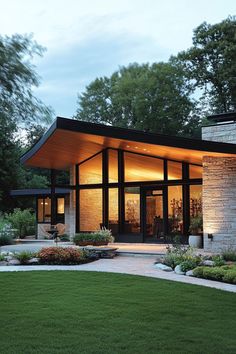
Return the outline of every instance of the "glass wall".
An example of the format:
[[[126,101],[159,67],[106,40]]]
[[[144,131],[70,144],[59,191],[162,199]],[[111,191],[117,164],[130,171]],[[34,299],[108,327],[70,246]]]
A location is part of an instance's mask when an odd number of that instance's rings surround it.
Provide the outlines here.
[[[138,187],[131,187],[129,188],[125,188],[125,226],[124,224],[125,233],[139,233],[140,231],[140,188]]]
[[[81,189],[80,192],[80,231],[95,231],[100,229],[102,225],[103,221],[102,216],[102,210],[103,206],[102,199],[102,189]]]
[[[124,157],[125,181],[126,182],[149,181],[159,181],[164,179],[163,160],[156,158],[144,156],[132,153],[124,152]]]
[[[168,162],[168,180],[177,180],[182,179],[182,164],[177,162],[169,161]]]
[[[118,152],[117,150],[109,149],[108,152],[108,167],[109,165],[108,177],[109,183],[117,183],[118,181]]]
[[[84,162],[80,165],[79,166],[79,183],[82,184],[97,184],[102,183],[102,154],[99,154],[94,157]]]
[[[45,198],[38,198],[37,205],[37,222],[40,223],[50,223],[51,221],[51,200],[50,196]],[[56,221],[59,222],[64,222],[65,204],[65,198],[63,197],[57,197],[56,200],[56,206],[57,204],[56,211]]]
[[[191,185],[190,188],[190,226],[192,223],[193,227],[195,224],[197,229],[198,229],[198,233],[202,231],[202,186],[200,185]]]
[[[202,166],[193,165],[189,165],[189,175],[190,179],[198,178],[202,178],[202,174],[203,170]]]
[[[169,232],[172,233],[183,233],[183,209],[182,190],[182,186],[169,186],[168,189],[168,214]]]
[[[112,232],[113,235],[117,235],[118,234],[119,226],[119,219],[118,200],[118,188],[110,188],[108,192],[109,199],[109,203],[108,222],[108,227]]]

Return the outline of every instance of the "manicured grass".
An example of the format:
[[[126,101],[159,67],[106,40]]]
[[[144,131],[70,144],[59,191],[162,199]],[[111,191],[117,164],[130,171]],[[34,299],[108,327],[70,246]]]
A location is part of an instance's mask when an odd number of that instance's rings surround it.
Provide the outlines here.
[[[236,347],[236,338],[235,334],[236,322],[236,294],[202,287],[149,278],[116,274],[83,272],[48,272],[0,273],[0,353],[9,354],[34,354],[42,353],[53,354],[57,353],[64,354],[117,354],[121,353],[130,354],[195,353],[214,354],[235,353]]]

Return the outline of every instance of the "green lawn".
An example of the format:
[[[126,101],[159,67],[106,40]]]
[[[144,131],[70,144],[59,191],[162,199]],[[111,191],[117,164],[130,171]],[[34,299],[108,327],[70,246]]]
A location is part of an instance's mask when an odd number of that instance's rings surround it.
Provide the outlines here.
[[[235,334],[236,324],[236,294],[230,293],[208,288],[143,277],[104,273],[59,271],[47,272],[0,273],[0,354],[29,354],[42,353],[81,354],[86,353],[93,354],[117,354],[121,353],[132,354],[192,353],[217,354],[236,353],[236,338]]]

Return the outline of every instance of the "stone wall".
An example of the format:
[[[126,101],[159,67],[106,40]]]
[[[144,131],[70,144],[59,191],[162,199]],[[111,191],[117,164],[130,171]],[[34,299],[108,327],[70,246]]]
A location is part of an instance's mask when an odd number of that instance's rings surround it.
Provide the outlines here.
[[[236,248],[236,158],[230,157],[223,158],[215,157],[203,157],[203,217],[204,239],[204,250],[209,251],[218,252],[225,248],[232,247]],[[208,239],[208,233],[213,234],[213,240]]]
[[[69,206],[65,211],[65,223],[68,224],[69,228],[68,232],[71,237],[75,234],[76,222],[76,195],[75,190],[71,190],[69,198]],[[72,166],[70,169],[70,185],[75,185],[75,166]]]
[[[218,125],[202,127],[202,139],[204,140],[221,142],[232,143],[236,143],[236,123],[230,123],[226,124],[218,124]]]

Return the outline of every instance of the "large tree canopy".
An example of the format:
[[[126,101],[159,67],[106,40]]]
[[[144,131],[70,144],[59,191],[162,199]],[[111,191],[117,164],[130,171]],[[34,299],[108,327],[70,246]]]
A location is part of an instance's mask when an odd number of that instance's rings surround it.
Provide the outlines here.
[[[9,193],[11,189],[29,187],[41,187],[47,185],[47,178],[39,176],[32,170],[26,170],[20,165],[19,160],[20,156],[23,151],[23,147],[21,143],[17,138],[17,134],[20,127],[29,131],[29,127],[36,125],[38,130],[40,125],[51,120],[51,109],[45,105],[33,95],[33,88],[39,86],[39,78],[32,63],[34,56],[43,54],[43,48],[34,41],[31,36],[25,36],[15,35],[11,37],[0,37],[0,135],[0,211],[7,211],[11,209],[14,201],[10,198]],[[33,142],[35,133],[31,132],[31,137],[28,132],[28,140]]]
[[[36,121],[37,120],[40,122],[44,121],[48,122],[51,118],[51,109],[47,107],[38,99],[33,94],[32,89],[38,86],[40,81],[32,62],[33,56],[42,56],[44,49],[34,41],[33,42],[32,36],[22,36],[17,34],[10,37],[4,37],[0,36],[0,114],[6,118],[14,121],[18,125],[22,122]]]
[[[236,17],[230,17],[220,23],[212,25],[205,22],[194,30],[193,41],[193,46],[189,49],[180,53],[177,57],[172,60],[180,62],[183,66],[189,80],[193,80],[197,88],[203,89],[203,96],[208,107],[209,112],[214,113],[221,113],[236,110]]]
[[[194,104],[190,98],[191,88],[184,76],[181,66],[170,63],[155,63],[152,65],[144,64],[142,65],[134,64],[122,68],[109,77],[98,78],[89,85],[84,93],[79,96],[79,107],[75,116],[77,119],[123,127],[127,127],[137,129],[146,129],[155,132],[170,134],[179,134],[186,135],[193,134],[198,123],[193,114]]]

